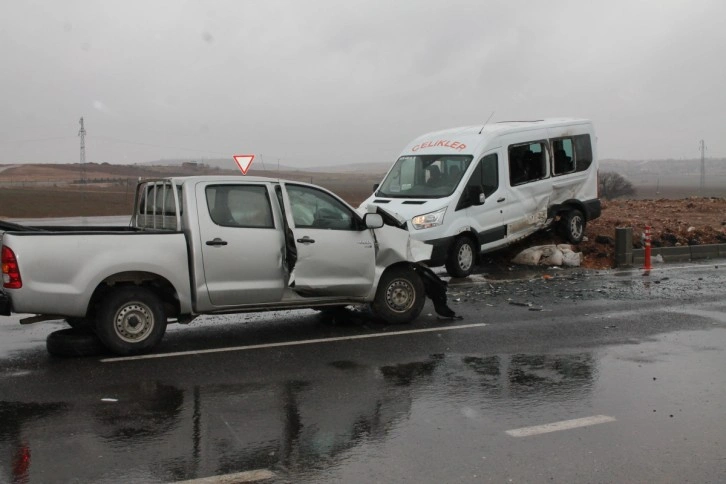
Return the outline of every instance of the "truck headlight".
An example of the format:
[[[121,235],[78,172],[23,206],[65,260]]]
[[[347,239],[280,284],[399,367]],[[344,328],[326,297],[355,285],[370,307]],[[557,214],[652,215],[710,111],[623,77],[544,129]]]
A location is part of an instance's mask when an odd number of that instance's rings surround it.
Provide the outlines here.
[[[441,209],[434,212],[429,213],[416,216],[410,221],[415,229],[422,229],[434,227],[442,224],[447,207]]]

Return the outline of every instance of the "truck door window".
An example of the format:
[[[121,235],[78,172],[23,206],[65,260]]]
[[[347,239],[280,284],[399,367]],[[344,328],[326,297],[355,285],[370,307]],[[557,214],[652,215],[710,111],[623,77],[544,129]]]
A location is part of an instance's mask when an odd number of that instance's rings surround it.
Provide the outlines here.
[[[310,187],[294,185],[286,185],[294,223],[296,228],[312,228],[342,230],[356,230],[358,225],[352,211],[341,202],[325,192]]]
[[[553,176],[554,176],[575,172],[575,160],[573,142],[572,138],[561,138],[551,140],[553,153]]]
[[[544,140],[515,145],[510,145],[508,150],[509,160],[510,182],[511,186],[519,185],[542,179],[548,177],[547,168],[549,164],[548,147],[548,142]]]
[[[230,227],[261,228],[274,228],[274,224],[268,191],[266,186],[252,185],[212,185],[205,188],[208,210],[213,222],[218,225]]]

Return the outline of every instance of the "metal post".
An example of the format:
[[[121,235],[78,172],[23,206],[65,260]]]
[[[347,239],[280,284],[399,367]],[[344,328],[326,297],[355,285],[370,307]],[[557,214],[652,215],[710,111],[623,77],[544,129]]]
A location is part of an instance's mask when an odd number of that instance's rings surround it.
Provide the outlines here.
[[[632,227],[619,227],[615,229],[615,267],[628,267],[632,266],[633,262]]]

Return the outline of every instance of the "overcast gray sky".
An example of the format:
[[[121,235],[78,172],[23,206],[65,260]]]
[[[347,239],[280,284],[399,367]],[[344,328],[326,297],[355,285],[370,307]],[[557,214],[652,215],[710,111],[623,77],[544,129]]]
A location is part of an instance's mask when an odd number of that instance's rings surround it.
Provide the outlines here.
[[[78,118],[85,116],[88,162],[132,163],[167,158],[222,158],[245,153],[263,154],[265,159],[300,166],[392,161],[411,138],[432,130],[482,123],[494,112],[493,121],[567,116],[592,118],[598,132],[600,158],[638,159],[698,157],[698,140],[705,139],[710,157],[726,157],[726,2],[722,0],[480,1],[344,1],[54,1],[0,0],[0,163],[79,161]]]

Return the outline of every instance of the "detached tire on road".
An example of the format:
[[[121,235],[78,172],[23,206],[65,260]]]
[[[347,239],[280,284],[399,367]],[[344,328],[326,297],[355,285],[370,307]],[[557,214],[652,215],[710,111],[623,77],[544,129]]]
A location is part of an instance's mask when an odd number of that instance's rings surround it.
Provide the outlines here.
[[[87,330],[89,331],[93,329],[93,321],[88,318],[69,317],[64,320],[71,328],[78,330]]]
[[[54,356],[65,357],[76,357],[95,356],[103,354],[107,352],[106,348],[97,336],[91,331],[69,328],[67,329],[59,330],[49,334],[46,340],[46,345],[48,353]]]
[[[445,263],[446,271],[453,277],[463,278],[471,274],[475,265],[478,250],[475,246],[475,244],[471,238],[464,236],[459,236],[454,242],[450,249],[448,258]]]
[[[564,235],[571,244],[579,244],[583,240],[586,224],[585,218],[581,211],[576,209],[574,209],[567,212],[563,220],[562,230]]]
[[[371,306],[375,315],[390,324],[405,324],[409,323],[419,316],[425,303],[425,288],[419,276],[411,269],[407,267],[397,267],[388,270],[383,274],[379,283],[375,298]]]
[[[163,304],[159,297],[151,289],[135,286],[128,286],[112,290],[101,304],[96,319],[96,333],[105,346],[114,353],[120,355],[129,355],[150,352],[161,340],[166,330],[167,322]]]

